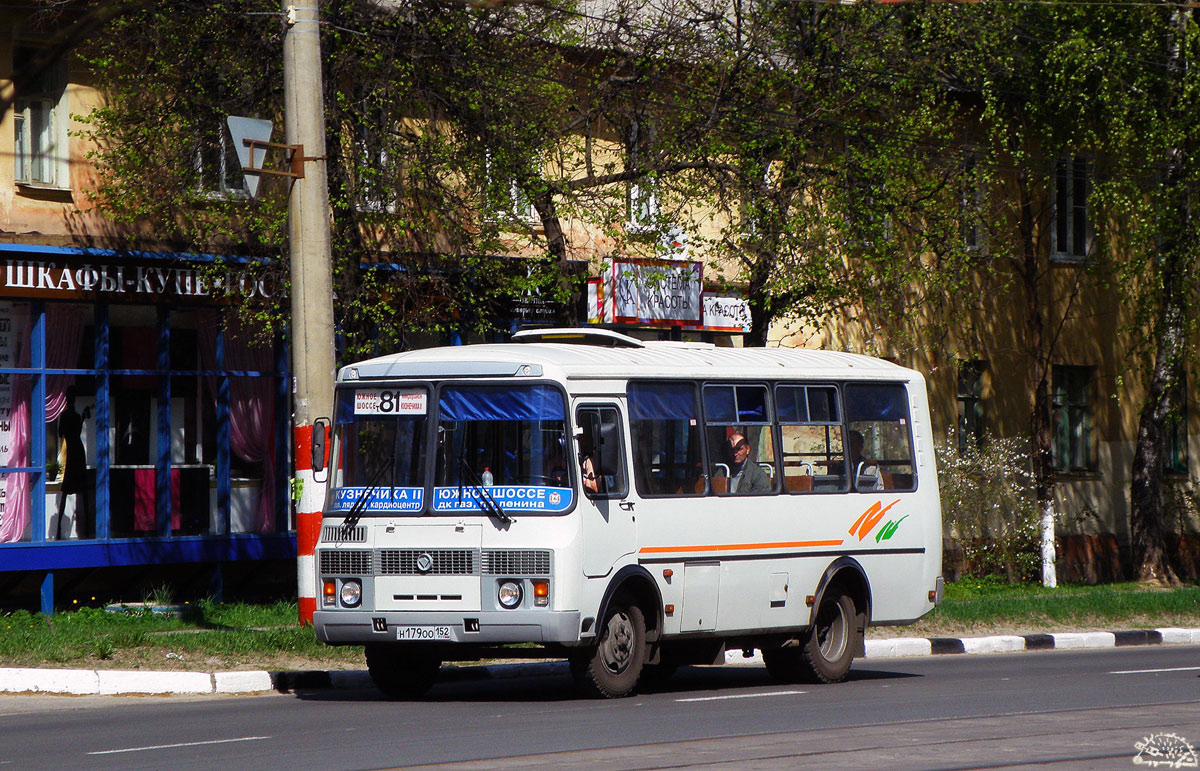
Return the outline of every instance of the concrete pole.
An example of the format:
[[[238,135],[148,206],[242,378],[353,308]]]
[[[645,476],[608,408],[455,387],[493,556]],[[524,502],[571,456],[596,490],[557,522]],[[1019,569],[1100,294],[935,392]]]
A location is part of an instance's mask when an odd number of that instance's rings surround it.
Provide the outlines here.
[[[293,181],[289,201],[289,221],[292,372],[294,379],[293,422],[296,476],[302,488],[296,518],[298,550],[298,591],[301,622],[311,623],[316,601],[316,581],[313,554],[320,527],[325,485],[314,482],[310,459],[313,419],[332,416],[335,367],[330,228],[327,184],[322,67],[320,48],[319,0],[282,1],[287,20],[284,47],[285,128],[287,143],[301,145],[304,157],[304,178]]]

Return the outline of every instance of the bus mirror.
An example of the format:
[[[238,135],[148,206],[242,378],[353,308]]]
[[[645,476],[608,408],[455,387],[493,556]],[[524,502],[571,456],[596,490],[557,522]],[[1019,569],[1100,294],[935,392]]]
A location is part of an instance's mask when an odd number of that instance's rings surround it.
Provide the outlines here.
[[[596,431],[597,441],[597,447],[602,448],[603,460],[598,464],[603,474],[611,476],[619,473],[621,462],[619,457],[621,445],[619,434],[619,424],[615,422],[601,423],[598,416]]]
[[[315,474],[325,469],[327,437],[330,423],[329,418],[318,418],[313,422],[312,437],[312,451],[311,462],[312,470]]]

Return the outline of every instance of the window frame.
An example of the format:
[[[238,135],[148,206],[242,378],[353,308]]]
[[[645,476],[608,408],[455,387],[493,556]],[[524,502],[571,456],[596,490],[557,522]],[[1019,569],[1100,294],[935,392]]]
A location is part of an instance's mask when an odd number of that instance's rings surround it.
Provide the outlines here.
[[[788,494],[799,495],[817,494],[834,495],[846,494],[852,492],[849,476],[846,447],[847,423],[842,388],[847,381],[836,382],[818,381],[775,381],[772,388],[775,405],[779,404],[778,391],[783,388],[800,388],[805,390],[806,420],[786,423],[780,418],[778,406],[775,411],[775,425],[779,432],[777,444],[781,458],[781,478],[783,490]],[[823,426],[826,430],[826,445],[830,445],[829,428],[836,427],[840,432],[842,473],[838,475],[840,479],[840,487],[833,489],[817,488],[815,484],[816,473],[815,465],[812,469],[814,480],[813,488],[809,490],[793,490],[788,488],[786,482],[786,470],[783,466],[783,430],[785,426]],[[833,391],[837,415],[835,420],[829,421],[811,420],[811,402],[808,393],[809,389],[828,389]]]
[[[578,438],[583,438],[584,422],[581,418],[581,413],[589,411],[599,413],[611,410],[616,416],[616,430],[612,433],[618,443],[614,451],[604,451],[604,458],[615,458],[615,476],[620,484],[609,487],[603,492],[592,493],[585,488],[581,477],[578,487],[586,498],[593,500],[613,500],[627,498],[630,492],[630,477],[626,463],[625,428],[622,409],[614,402],[596,402],[584,401],[576,404],[574,408],[575,428],[579,430]],[[576,451],[579,456],[575,465],[582,478],[582,455],[577,444]],[[600,469],[595,470],[599,475]]]
[[[1091,366],[1053,365],[1051,396],[1052,466],[1057,473],[1089,473],[1096,471],[1096,460],[1093,445],[1094,420],[1093,415],[1093,394],[1096,368]],[[1081,384],[1083,388],[1083,394],[1073,393]]]
[[[698,498],[708,495],[710,488],[708,469],[709,463],[704,436],[701,397],[702,378],[637,378],[628,380],[626,384],[626,393],[631,450],[634,455],[633,471],[634,485],[639,496],[643,498]],[[651,465],[643,466],[637,462],[638,443],[635,434],[635,424],[641,420],[634,417],[632,388],[648,384],[676,384],[690,386],[692,394],[693,417],[689,425],[697,446],[701,474],[694,482],[703,482],[703,489],[697,492],[686,492],[683,487],[677,492],[655,492],[650,489],[649,478],[645,475]]]
[[[707,459],[705,466],[706,487],[708,495],[743,497],[747,495],[776,495],[781,489],[781,465],[778,436],[775,427],[777,423],[773,400],[773,385],[767,381],[705,381],[700,381],[700,400],[703,429],[701,433]],[[773,471],[767,473],[772,486],[770,491],[759,493],[715,492],[712,472],[719,462],[713,458],[722,457],[724,448],[709,447],[709,428],[738,429],[744,435],[747,426],[759,427],[761,436],[762,428],[771,441],[771,463]],[[738,398],[738,389],[760,388],[763,393],[763,416],[761,421],[743,421]],[[729,422],[708,414],[706,394],[710,390],[730,389],[732,393],[733,420]],[[749,459],[745,462],[753,462],[761,468],[763,461]]]
[[[988,362],[984,360],[959,360],[956,387],[957,422],[958,432],[957,440],[958,452],[962,454],[970,450],[978,450],[983,448],[985,419],[983,405],[984,377],[988,370]],[[969,390],[965,386],[964,378],[971,378]]]
[[[1051,170],[1051,209],[1050,228],[1051,244],[1050,257],[1057,262],[1078,263],[1087,261],[1092,246],[1093,232],[1089,199],[1092,188],[1093,165],[1087,157],[1077,154],[1054,158]]]
[[[18,93],[13,100],[13,180],[18,187],[70,191],[68,80],[66,61],[60,58],[45,69],[33,83],[29,84],[25,93]],[[13,71],[18,70],[30,56],[36,56],[37,44],[18,41],[13,46]],[[43,116],[43,130],[35,132],[38,116]]]

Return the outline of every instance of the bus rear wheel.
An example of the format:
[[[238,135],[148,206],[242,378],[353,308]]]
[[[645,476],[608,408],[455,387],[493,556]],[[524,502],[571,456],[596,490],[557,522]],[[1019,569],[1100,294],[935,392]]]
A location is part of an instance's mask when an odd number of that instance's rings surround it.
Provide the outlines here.
[[[431,651],[416,647],[378,644],[365,646],[366,661],[369,675],[373,683],[388,699],[395,700],[417,698],[427,693],[436,680],[441,664],[440,658]]]
[[[646,629],[643,612],[635,605],[614,604],[607,612],[597,647],[576,651],[570,658],[571,672],[578,685],[589,695],[607,698],[617,698],[630,695],[634,690],[642,673],[646,658]]]
[[[856,627],[856,612],[853,600],[844,594],[837,593],[823,597],[812,624],[799,646],[763,650],[764,662],[770,675],[781,682],[835,683],[842,681],[848,673],[854,656]]]

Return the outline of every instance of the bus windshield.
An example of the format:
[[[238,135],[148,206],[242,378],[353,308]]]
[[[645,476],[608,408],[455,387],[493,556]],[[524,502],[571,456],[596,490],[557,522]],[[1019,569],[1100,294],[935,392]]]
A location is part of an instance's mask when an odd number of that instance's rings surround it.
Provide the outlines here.
[[[551,512],[566,511],[572,500],[567,460],[565,399],[560,391],[548,385],[531,384],[518,387],[481,385],[448,385],[441,389],[438,402],[437,443],[433,511],[480,510],[480,497],[485,495],[505,512],[516,510]]]
[[[429,512],[552,513],[569,510],[573,499],[568,461],[565,400],[560,390],[544,384],[500,385],[444,384],[433,397],[426,387],[359,387],[339,389],[334,441],[335,463],[330,482],[329,512],[355,516]],[[433,453],[432,490],[427,489],[427,447],[431,420],[436,422],[436,445]]]
[[[335,463],[330,482],[330,510],[348,512],[356,507],[363,513],[419,512],[423,509],[428,423],[428,390],[423,388],[355,388],[338,391],[334,441]]]

